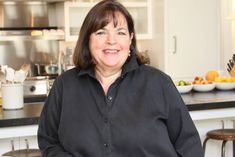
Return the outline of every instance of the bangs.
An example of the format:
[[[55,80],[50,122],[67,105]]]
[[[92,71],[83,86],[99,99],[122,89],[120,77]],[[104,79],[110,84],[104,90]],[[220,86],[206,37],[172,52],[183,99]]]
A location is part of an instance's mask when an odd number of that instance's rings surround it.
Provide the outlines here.
[[[98,30],[103,28],[111,22],[113,22],[114,27],[116,27],[120,21],[119,22],[119,17],[121,13],[121,12],[114,10],[107,10],[104,12],[102,12],[96,16],[96,20],[95,18],[94,22],[93,26],[95,26],[92,28],[92,32],[96,32]]]

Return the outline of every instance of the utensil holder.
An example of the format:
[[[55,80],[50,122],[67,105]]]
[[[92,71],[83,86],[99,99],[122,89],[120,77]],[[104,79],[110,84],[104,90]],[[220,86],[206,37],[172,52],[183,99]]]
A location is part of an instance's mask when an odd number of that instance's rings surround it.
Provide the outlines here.
[[[2,83],[2,108],[8,110],[16,109],[20,109],[23,108],[24,103],[23,100],[23,84],[21,83],[11,83],[13,84]]]

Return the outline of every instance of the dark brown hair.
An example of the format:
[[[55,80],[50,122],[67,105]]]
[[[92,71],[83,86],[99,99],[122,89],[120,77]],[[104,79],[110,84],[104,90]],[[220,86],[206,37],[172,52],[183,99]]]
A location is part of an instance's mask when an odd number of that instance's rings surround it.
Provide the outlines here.
[[[100,29],[104,27],[113,20],[115,27],[118,23],[117,13],[122,13],[125,18],[127,22],[128,28],[130,35],[133,33],[133,38],[130,47],[131,55],[135,54],[137,56],[136,40],[134,26],[133,20],[130,14],[124,6],[115,0],[103,0],[97,4],[90,10],[85,18],[85,19],[80,30],[79,36],[73,57],[73,59],[75,66],[81,69],[84,69],[93,64],[91,54],[89,48],[89,43],[90,35]]]

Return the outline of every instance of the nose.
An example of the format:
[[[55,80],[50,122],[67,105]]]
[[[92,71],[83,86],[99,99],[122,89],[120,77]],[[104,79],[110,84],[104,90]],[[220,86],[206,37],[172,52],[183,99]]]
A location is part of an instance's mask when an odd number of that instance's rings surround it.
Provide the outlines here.
[[[116,37],[114,33],[108,33],[107,40],[107,44],[112,45],[116,44]]]

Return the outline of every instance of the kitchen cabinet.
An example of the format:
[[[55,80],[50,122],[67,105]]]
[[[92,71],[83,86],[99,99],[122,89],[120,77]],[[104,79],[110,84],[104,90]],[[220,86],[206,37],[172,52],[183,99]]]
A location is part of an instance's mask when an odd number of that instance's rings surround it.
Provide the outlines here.
[[[46,36],[44,35],[32,36],[28,35],[24,35],[20,36],[21,35],[16,36],[15,34],[15,36],[11,36],[1,35],[1,31],[0,34],[0,42],[13,41],[32,40],[30,41],[35,40],[46,40],[50,41],[48,40],[57,41],[64,40],[64,36],[62,35],[49,35],[51,36],[47,35]]]
[[[197,75],[202,76],[209,70],[215,69],[216,70],[220,70],[220,1],[218,0],[176,0],[166,0],[164,4],[165,8],[164,22],[165,34],[164,32],[165,40],[164,65],[164,71],[169,74],[172,78],[177,79],[190,79]]]
[[[65,40],[68,41],[75,41],[78,39],[78,35],[83,21],[88,12],[98,1],[98,0],[91,1],[87,0],[82,0],[84,1],[80,1],[60,3],[57,4],[57,14],[59,18],[57,23],[59,23],[59,26],[64,28],[65,32]],[[125,6],[126,6],[135,21],[135,24],[137,36],[138,39],[151,39],[152,35],[152,22],[151,18],[152,8],[151,6],[152,0],[135,0],[127,1],[121,0],[120,2]],[[61,18],[65,18],[62,21]]]
[[[13,145],[15,150],[22,149],[26,149],[26,144],[28,141],[29,149],[35,148],[33,149],[38,149],[37,134],[37,130],[38,126],[36,125],[29,125],[27,126],[22,126],[10,127],[6,127],[0,128],[0,154],[3,154],[12,150],[12,147]]]
[[[1,155],[7,152],[14,150],[27,149],[27,144],[29,149],[39,149],[38,147],[37,136],[28,136],[24,137],[20,137],[12,138],[0,139],[0,153]]]
[[[233,0],[228,0],[224,1],[221,1],[221,13],[222,11],[221,27],[223,32],[221,34],[221,55],[221,63],[225,71],[226,71],[228,67],[227,64],[229,60],[234,53],[235,47],[235,25],[234,20],[229,19],[228,17],[232,15],[234,11],[235,3]]]
[[[1,145],[0,149],[0,153],[1,155],[12,150],[13,149],[12,147],[14,144],[14,148],[15,150],[19,149],[20,146],[19,143],[20,140],[19,137],[15,137],[17,138],[12,138],[0,139],[0,147]]]

